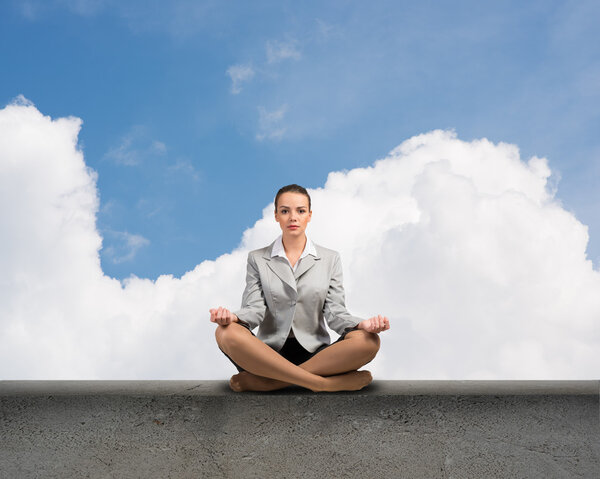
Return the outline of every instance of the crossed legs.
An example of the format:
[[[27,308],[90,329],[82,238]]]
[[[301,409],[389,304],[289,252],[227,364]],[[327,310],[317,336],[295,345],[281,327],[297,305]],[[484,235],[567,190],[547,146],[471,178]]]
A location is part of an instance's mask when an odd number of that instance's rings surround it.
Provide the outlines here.
[[[217,342],[220,348],[238,364],[246,370],[233,376],[230,381],[231,388],[236,391],[251,390],[269,391],[286,387],[295,384],[316,391],[360,390],[373,380],[370,371],[358,371],[356,370],[373,359],[378,351],[380,342],[378,335],[360,330],[348,332],[344,339],[324,349],[305,362],[297,366],[286,359],[252,334],[248,329],[236,323],[231,323],[225,326],[218,326],[215,332]]]

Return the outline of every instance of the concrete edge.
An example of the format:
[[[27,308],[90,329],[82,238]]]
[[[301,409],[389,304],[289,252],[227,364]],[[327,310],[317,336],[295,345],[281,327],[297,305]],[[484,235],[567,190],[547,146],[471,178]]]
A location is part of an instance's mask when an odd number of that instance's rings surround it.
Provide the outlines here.
[[[243,394],[248,395],[331,395],[417,396],[421,395],[436,396],[450,395],[455,396],[481,395],[485,396],[534,395],[585,395],[600,396],[600,380],[407,380],[376,380],[367,387],[359,391],[338,393],[315,393],[300,387],[289,387],[282,390],[262,393],[257,392],[234,393],[229,387],[228,380],[45,380],[1,380],[0,385],[0,397],[17,396],[72,396],[107,395],[130,396],[222,396]]]

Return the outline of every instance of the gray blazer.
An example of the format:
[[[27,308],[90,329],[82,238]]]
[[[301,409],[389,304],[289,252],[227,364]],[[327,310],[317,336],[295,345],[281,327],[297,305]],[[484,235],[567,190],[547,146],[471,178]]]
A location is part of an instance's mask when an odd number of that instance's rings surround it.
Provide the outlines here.
[[[279,352],[288,337],[293,321],[295,338],[309,351],[313,352],[322,345],[330,343],[330,336],[325,326],[324,319],[332,330],[340,334],[353,328],[364,319],[353,316],[346,310],[341,263],[339,253],[315,244],[316,256],[308,255],[300,259],[295,272],[283,257],[270,257],[274,242],[268,246],[248,252],[246,286],[243,293],[241,309],[232,312],[251,329],[259,327],[257,337]]]

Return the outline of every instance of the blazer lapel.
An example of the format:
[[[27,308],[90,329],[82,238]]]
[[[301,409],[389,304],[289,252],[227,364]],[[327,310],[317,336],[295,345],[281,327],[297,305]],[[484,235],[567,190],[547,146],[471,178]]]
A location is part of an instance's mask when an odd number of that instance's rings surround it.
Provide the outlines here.
[[[292,270],[286,260],[279,257],[269,258],[267,263],[270,269],[284,282],[290,286],[293,290],[297,292],[296,283]]]
[[[291,268],[286,260],[280,257],[271,257],[272,250],[274,243],[274,241],[269,248],[268,248],[263,256],[266,260],[268,266],[280,279],[282,281],[288,285],[297,293],[296,282],[294,275]]]
[[[296,281],[307,271],[314,266],[314,263],[321,258],[315,257],[310,254],[300,260],[300,263],[297,268],[294,275]]]

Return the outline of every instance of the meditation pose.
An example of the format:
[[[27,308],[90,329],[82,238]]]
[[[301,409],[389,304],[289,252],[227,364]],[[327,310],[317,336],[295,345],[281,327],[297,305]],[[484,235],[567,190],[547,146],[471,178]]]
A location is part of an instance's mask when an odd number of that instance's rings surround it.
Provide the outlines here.
[[[312,215],[310,195],[303,187],[293,184],[280,189],[275,198],[275,218],[283,232],[272,244],[248,253],[246,283],[240,310],[231,311],[223,307],[210,309],[210,321],[218,324],[215,334],[218,346],[240,372],[230,378],[230,387],[235,391],[269,391],[296,385],[315,391],[359,390],[373,381],[370,371],[357,371],[376,356],[380,345],[379,333],[390,328],[388,317],[379,315],[366,319],[353,316],[346,310],[340,257],[337,252],[313,243],[305,232]],[[337,341],[331,344],[325,321],[331,329],[341,335]],[[257,337],[251,330],[258,327]]]

